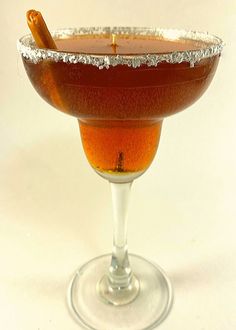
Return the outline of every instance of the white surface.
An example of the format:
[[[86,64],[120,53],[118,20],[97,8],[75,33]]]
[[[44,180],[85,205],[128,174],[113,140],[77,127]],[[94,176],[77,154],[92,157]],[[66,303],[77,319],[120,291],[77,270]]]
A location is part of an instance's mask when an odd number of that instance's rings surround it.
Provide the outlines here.
[[[236,67],[235,63],[236,41],[236,1],[207,0],[189,1],[130,1],[49,1],[6,1],[1,4],[0,19],[1,52],[0,83],[1,96],[0,127],[0,329],[15,330],[75,330],[80,328],[70,316],[66,308],[65,297],[68,283],[75,268],[88,259],[111,250],[111,202],[108,184],[97,176],[89,167],[83,153],[76,120],[54,110],[37,95],[30,85],[15,47],[15,40],[28,31],[24,16],[27,9],[33,8],[42,10],[50,28],[81,25],[140,25],[189,28],[211,32],[222,37],[227,44],[215,78],[206,94],[190,109],[165,121],[158,155],[148,172],[134,184],[129,215],[129,241],[130,251],[143,255],[159,263],[171,277],[175,291],[175,301],[171,314],[158,330],[236,330],[236,252],[235,231],[236,205],[235,107]]]

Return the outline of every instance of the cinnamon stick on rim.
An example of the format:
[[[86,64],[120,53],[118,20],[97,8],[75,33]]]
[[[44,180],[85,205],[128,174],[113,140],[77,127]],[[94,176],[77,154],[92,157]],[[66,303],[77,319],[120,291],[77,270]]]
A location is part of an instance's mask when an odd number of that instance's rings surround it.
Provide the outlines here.
[[[57,49],[56,45],[51,35],[43,18],[41,13],[38,11],[34,10],[30,10],[26,13],[27,21],[28,25],[30,29],[34,39],[38,47],[41,48]]]
[[[39,48],[57,49],[56,45],[52,37],[42,16],[40,12],[35,10],[30,10],[26,13],[27,21],[28,25],[30,29],[36,44]],[[65,106],[61,98],[56,81],[55,77],[55,73],[50,62],[45,63],[48,69],[43,71],[42,75],[45,80],[50,81],[50,96],[52,101],[55,106],[61,110],[64,109],[65,111]]]

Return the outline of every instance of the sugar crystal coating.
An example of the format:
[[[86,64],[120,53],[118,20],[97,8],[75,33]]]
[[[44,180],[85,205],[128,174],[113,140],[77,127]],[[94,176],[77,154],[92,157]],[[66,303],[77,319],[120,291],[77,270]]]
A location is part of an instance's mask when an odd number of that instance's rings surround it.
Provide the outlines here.
[[[196,50],[176,51],[164,54],[151,54],[129,55],[105,55],[83,54],[59,51],[61,52],[45,49],[41,49],[37,48],[31,35],[26,35],[17,41],[17,47],[22,56],[36,64],[45,59],[50,59],[56,62],[61,61],[73,64],[80,63],[93,65],[101,69],[119,65],[124,65],[135,68],[139,67],[144,64],[151,66],[157,66],[160,62],[174,63],[172,64],[186,62],[190,63],[190,67],[193,67],[195,63],[205,58],[207,58],[221,54],[223,47],[223,43],[221,39],[215,36],[201,32],[170,29],[125,27],[82,27],[80,28],[76,28],[60,29],[53,32],[52,37],[57,38],[70,37],[82,35],[97,35],[114,34],[127,35],[152,36],[166,38],[170,40],[189,40],[187,39],[198,41],[205,42],[206,46]]]

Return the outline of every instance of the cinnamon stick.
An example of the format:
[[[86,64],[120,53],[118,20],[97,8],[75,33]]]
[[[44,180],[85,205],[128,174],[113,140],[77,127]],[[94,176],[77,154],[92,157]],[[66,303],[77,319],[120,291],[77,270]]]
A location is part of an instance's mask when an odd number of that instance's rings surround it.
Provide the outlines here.
[[[26,13],[27,21],[28,25],[30,29],[34,39],[38,47],[40,48],[57,49],[56,45],[51,35],[43,18],[41,13],[38,11],[31,9]]]
[[[29,27],[31,31],[33,37],[38,48],[43,48],[52,49],[56,50],[57,48],[55,43],[49,31],[41,13],[38,11],[31,9],[26,13],[27,21]],[[46,62],[45,65],[48,66],[47,70],[43,71],[43,79],[44,79],[50,82],[50,95],[53,105],[61,110],[65,110],[65,106],[62,100],[60,95],[55,77],[55,73],[52,66],[50,62]]]

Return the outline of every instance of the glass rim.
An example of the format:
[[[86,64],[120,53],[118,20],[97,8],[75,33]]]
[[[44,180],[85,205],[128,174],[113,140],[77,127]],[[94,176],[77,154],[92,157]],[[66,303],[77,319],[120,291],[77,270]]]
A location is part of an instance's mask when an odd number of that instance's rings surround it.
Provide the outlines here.
[[[91,27],[69,28],[57,29],[52,32],[53,38],[63,38],[82,35],[103,35],[112,34],[127,35],[129,34],[142,36],[159,37],[172,41],[177,40],[192,40],[203,43],[199,49],[161,53],[126,54],[102,54],[75,52],[71,52],[47,49],[41,49],[36,46],[31,34],[27,34],[17,40],[17,48],[23,57],[35,63],[48,59],[52,60],[56,62],[60,61],[74,64],[78,63],[94,65],[100,69],[107,68],[118,65],[126,65],[135,68],[145,64],[149,66],[157,66],[160,62],[165,62],[174,64],[184,62],[188,62],[191,66],[205,58],[216,56],[221,54],[224,45],[222,39],[214,35],[207,32],[202,32],[182,29],[135,27],[123,27]]]

